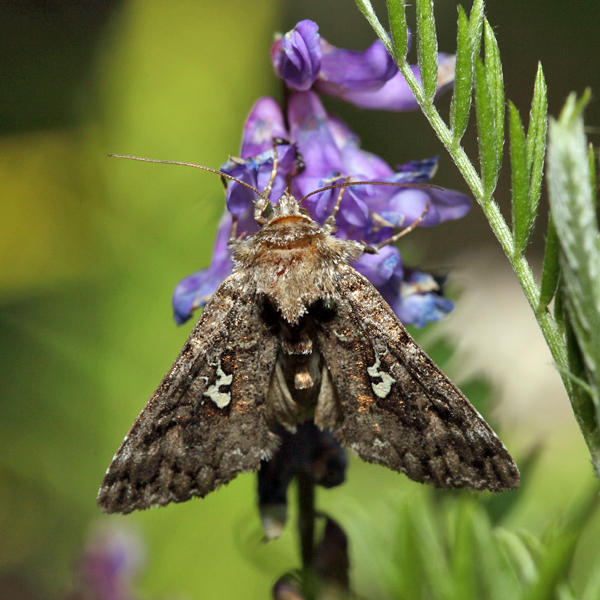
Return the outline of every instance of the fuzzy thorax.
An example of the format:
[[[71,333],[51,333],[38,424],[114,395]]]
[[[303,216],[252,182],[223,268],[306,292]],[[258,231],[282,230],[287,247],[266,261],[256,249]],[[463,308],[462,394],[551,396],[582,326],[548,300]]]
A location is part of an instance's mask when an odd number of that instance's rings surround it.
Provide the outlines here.
[[[247,274],[251,280],[247,283],[256,289],[257,294],[267,296],[278,309],[283,318],[291,324],[296,324],[307,311],[309,306],[318,300],[328,300],[335,296],[340,263],[348,263],[358,258],[363,252],[363,245],[353,240],[345,240],[335,237],[321,227],[300,209],[294,197],[287,191],[273,208],[273,216],[258,232],[243,240],[232,242],[232,253],[236,270]]]

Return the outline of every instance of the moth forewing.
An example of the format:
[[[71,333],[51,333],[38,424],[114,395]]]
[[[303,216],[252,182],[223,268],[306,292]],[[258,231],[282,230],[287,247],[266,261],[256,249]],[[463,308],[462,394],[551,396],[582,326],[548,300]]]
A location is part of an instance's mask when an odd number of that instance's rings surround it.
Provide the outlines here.
[[[123,512],[187,500],[193,496],[203,496],[242,472],[257,469],[261,460],[277,447],[277,437],[269,431],[263,415],[272,366],[276,363],[278,343],[262,319],[252,290],[243,284],[239,273],[231,276],[218,288],[171,368],[135,421],[108,469],[98,495],[98,503],[105,512]]]
[[[349,266],[342,266],[339,272],[340,307],[336,316],[319,334],[319,344],[341,401],[342,423],[339,434],[344,443],[355,450],[364,460],[375,462],[405,473],[413,479],[443,487],[468,487],[500,491],[517,487],[519,483],[518,469],[502,443],[482,417],[410,336],[389,306],[366,279]]]

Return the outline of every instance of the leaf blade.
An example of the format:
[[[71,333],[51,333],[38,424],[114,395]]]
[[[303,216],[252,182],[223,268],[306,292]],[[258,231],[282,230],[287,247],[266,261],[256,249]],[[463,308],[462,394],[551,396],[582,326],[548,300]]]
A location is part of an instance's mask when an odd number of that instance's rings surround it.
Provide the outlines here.
[[[538,63],[530,112],[530,118],[527,136],[527,155],[530,185],[529,194],[530,211],[534,219],[537,215],[543,177],[546,148],[546,140],[548,123],[547,114],[548,107],[547,100],[547,88],[541,63]]]
[[[540,312],[545,310],[554,296],[557,288],[560,270],[559,265],[559,244],[554,223],[550,214],[548,221],[540,287],[541,287],[538,311]]]
[[[488,20],[484,18],[484,50],[486,74],[491,95],[494,111],[496,127],[496,144],[497,160],[499,167],[502,161],[502,157],[504,138],[504,125],[505,105],[503,75],[499,49],[493,30],[489,24]]]
[[[388,16],[396,60],[402,60],[406,55],[408,51],[408,31],[405,10],[405,0],[386,0]]]
[[[484,64],[478,56],[475,62],[475,102],[479,149],[481,172],[485,196],[484,201],[489,201],[495,188],[497,173],[496,128],[492,100],[487,81]]]
[[[426,100],[430,103],[433,101],[437,88],[438,76],[438,61],[437,40],[433,10],[433,0],[417,0],[416,4],[417,12],[417,48],[418,62],[422,81],[422,85]]]
[[[463,8],[459,6],[458,10],[456,67],[455,84],[450,109],[450,124],[455,144],[459,143],[465,132],[468,124],[472,96],[473,76],[473,60],[471,40],[469,28],[469,21]]]
[[[512,195],[512,211],[513,233],[515,245],[515,255],[522,255],[529,237],[531,217],[529,202],[529,181],[527,165],[526,142],[524,128],[518,111],[515,105],[509,100],[510,161],[511,165]]]

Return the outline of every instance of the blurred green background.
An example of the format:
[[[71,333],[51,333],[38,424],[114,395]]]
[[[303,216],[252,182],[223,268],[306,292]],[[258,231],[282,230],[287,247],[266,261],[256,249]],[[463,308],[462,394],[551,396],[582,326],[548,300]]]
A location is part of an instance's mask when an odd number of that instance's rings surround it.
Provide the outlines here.
[[[177,280],[209,263],[216,224],[224,206],[220,182],[193,170],[107,159],[109,151],[218,165],[237,152],[243,121],[256,97],[281,93],[268,57],[273,32],[287,30],[303,17],[318,20],[323,36],[336,45],[361,49],[374,38],[351,1],[225,1],[147,0],[69,2],[27,0],[0,4],[0,67],[3,84],[0,99],[0,189],[3,229],[0,238],[0,318],[2,358],[2,408],[0,426],[0,598],[62,598],[75,583],[77,559],[93,525],[104,521],[138,530],[146,546],[147,567],[137,585],[146,598],[267,598],[274,579],[298,563],[293,527],[276,543],[261,546],[253,476],[246,475],[206,498],[126,517],[102,518],[94,502],[103,472],[124,434],[179,350],[192,325],[177,328],[171,318],[170,297]],[[459,273],[453,295],[461,295],[471,312],[460,320],[461,299],[447,329],[461,350],[448,366],[451,374],[465,379],[482,370],[493,379],[499,404],[495,414],[509,446],[522,456],[537,442],[543,452],[505,526],[539,535],[566,516],[595,485],[586,452],[532,320],[504,266],[481,215],[475,210],[460,222],[416,234],[406,245],[405,253],[422,264]],[[489,0],[487,13],[501,45],[508,96],[527,114],[537,59],[543,62],[549,86],[550,112],[556,114],[569,90],[600,89],[596,53],[600,8],[597,0]],[[399,499],[422,506],[423,490],[400,476],[354,460],[345,486],[319,494],[319,504],[341,520],[350,536],[353,584],[366,597],[374,597],[378,570],[389,567],[372,560],[394,541]],[[394,164],[443,152],[421,115],[362,112],[332,100],[325,104],[353,125],[366,147]],[[577,588],[587,580],[600,524],[592,515],[570,568]],[[445,0],[436,2],[441,50],[453,51],[457,4]],[[466,189],[443,154],[437,184]],[[524,377],[500,368],[499,346],[510,364],[538,365],[541,372]],[[521,337],[504,340],[481,332],[517,330],[526,321]],[[587,112],[588,124],[600,124],[600,109],[595,99]],[[503,181],[497,196],[507,203],[509,182]],[[421,339],[432,348],[435,326]]]

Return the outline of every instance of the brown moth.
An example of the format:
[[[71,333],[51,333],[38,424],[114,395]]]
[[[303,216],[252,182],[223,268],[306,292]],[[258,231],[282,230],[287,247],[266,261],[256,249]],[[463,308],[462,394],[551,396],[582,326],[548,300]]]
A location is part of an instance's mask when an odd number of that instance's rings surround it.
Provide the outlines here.
[[[255,470],[278,448],[281,427],[293,432],[298,424],[312,419],[319,428],[330,430],[341,444],[354,450],[363,460],[383,465],[419,481],[441,487],[466,487],[497,492],[518,487],[520,474],[508,451],[483,418],[410,336],[393,311],[370,282],[349,265],[365,251],[374,251],[356,241],[334,238],[335,219],[344,183],[335,210],[322,227],[311,219],[287,190],[265,219],[269,193],[257,191],[255,218],[263,227],[245,239],[231,239],[234,271],[213,294],[173,365],[135,421],[109,466],[99,491],[98,503],[102,511],[123,513],[204,496],[242,472]]]

